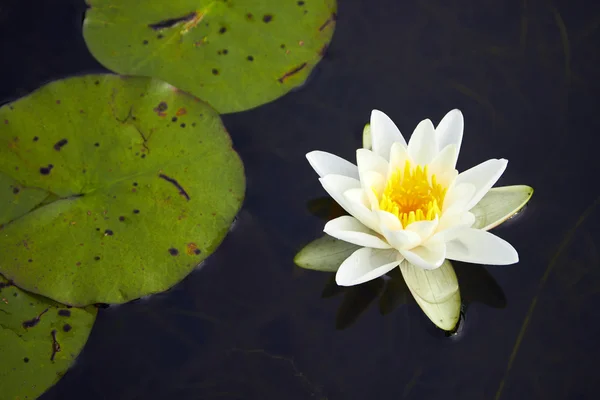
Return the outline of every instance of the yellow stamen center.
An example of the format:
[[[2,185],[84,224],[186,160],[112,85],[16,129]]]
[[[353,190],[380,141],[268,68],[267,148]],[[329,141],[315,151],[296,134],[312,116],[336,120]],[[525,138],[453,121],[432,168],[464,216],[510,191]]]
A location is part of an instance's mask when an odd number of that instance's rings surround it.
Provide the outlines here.
[[[436,216],[440,216],[447,188],[438,183],[435,175],[428,176],[428,170],[427,166],[413,168],[407,159],[404,168],[399,168],[393,172],[388,181],[379,201],[380,209],[391,213],[397,216],[404,228],[413,222],[425,220],[434,220]]]

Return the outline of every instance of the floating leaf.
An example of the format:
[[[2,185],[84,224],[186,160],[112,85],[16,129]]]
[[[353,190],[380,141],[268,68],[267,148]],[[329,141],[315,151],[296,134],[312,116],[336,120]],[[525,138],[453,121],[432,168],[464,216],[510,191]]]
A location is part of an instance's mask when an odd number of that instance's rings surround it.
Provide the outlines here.
[[[499,225],[511,217],[524,207],[531,197],[533,193],[533,188],[525,185],[516,185],[514,186],[509,186],[492,188],[479,202],[471,211],[475,215],[476,219],[473,228],[488,230],[493,228]]]
[[[4,173],[0,172],[0,205],[2,205],[0,209],[0,225],[4,224],[12,220],[25,214],[44,201],[51,196],[47,191],[37,188],[22,187],[19,182]]]
[[[328,235],[315,240],[307,245],[295,256],[294,261],[298,266],[303,268],[321,271],[333,272],[337,271],[342,262],[351,255],[354,251],[358,250],[360,246],[336,239]]]
[[[0,395],[1,399],[35,399],[47,389],[57,382],[71,365],[85,344],[96,318],[96,308],[91,306],[84,309],[70,308],[45,298],[22,291],[0,275],[0,353],[2,357],[0,364],[0,380],[2,384]]]
[[[444,330],[449,331],[454,329],[459,320],[461,304],[458,282],[454,269],[449,261],[445,260],[443,264],[439,268],[431,270],[427,270],[413,265],[405,261],[401,263],[400,267],[402,274],[409,289],[418,304],[426,315],[435,325]]]
[[[215,250],[226,234],[243,198],[245,186],[243,167],[216,112],[205,104],[165,83],[147,78],[110,75],[90,75],[53,82],[24,98],[0,108],[0,170],[2,195],[0,209],[13,206],[13,214],[0,230],[0,272],[26,290],[46,296],[66,304],[119,303],[170,288]]]
[[[86,0],[89,5],[83,28],[84,38],[91,52],[104,66],[120,74],[151,76],[168,82],[207,101],[222,113],[246,110],[274,100],[303,83],[324,53],[334,31],[336,7],[335,0],[287,1],[275,0],[203,0],[148,0],[141,3],[137,0]]]

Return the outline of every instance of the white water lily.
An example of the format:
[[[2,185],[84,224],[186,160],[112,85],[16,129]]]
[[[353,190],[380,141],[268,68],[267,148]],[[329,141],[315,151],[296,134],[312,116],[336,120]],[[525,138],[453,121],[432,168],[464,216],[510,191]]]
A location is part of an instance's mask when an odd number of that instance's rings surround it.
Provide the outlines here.
[[[429,119],[421,120],[407,143],[393,121],[380,111],[374,110],[371,115],[370,130],[372,149],[357,149],[357,166],[331,153],[314,151],[307,154],[308,161],[319,175],[322,185],[332,198],[350,214],[329,221],[323,229],[328,235],[361,247],[342,262],[336,274],[336,283],[341,286],[352,286],[380,277],[399,265],[410,289],[415,295],[417,280],[408,276],[423,276],[416,270],[435,270],[441,267],[446,259],[489,265],[506,265],[518,262],[518,253],[509,243],[483,229],[474,228],[475,216],[471,211],[499,179],[508,164],[506,159],[491,159],[459,174],[455,168],[462,140],[464,123],[462,113],[456,109],[446,114],[436,128]],[[450,285],[457,284],[455,275],[451,274]],[[437,297],[434,290],[430,296]]]

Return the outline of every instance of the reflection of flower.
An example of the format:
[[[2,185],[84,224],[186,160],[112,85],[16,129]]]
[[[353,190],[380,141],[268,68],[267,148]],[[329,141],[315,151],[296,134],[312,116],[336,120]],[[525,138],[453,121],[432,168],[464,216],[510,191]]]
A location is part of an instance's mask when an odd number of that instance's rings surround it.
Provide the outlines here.
[[[336,286],[335,279],[328,281],[322,293],[322,298],[328,298],[343,295],[337,312],[335,325],[337,329],[344,329],[350,327],[377,299],[380,314],[385,315],[389,314],[409,301],[411,295],[403,277],[398,269],[394,269],[384,277],[377,278],[364,284],[347,287]],[[464,305],[460,308],[461,312],[467,310],[471,303],[476,302],[484,304],[489,307],[502,308],[506,307],[506,298],[501,288],[490,273],[483,268],[470,268],[467,264],[459,263],[455,266],[457,275],[461,283],[461,293]]]
[[[382,112],[374,110],[371,115],[370,132],[373,150],[357,149],[357,166],[332,154],[315,150],[307,154],[308,160],[317,173],[324,188],[350,215],[336,218],[326,224],[324,230],[328,235],[361,247],[342,262],[336,274],[336,282],[342,286],[356,285],[376,278],[399,266],[411,292],[419,294],[417,302],[440,303],[458,292],[456,277],[447,259],[475,263],[497,265],[511,264],[518,261],[517,252],[510,244],[485,230],[473,227],[475,221],[474,208],[500,177],[508,163],[503,159],[491,159],[459,174],[455,168],[463,135],[463,117],[459,110],[450,110],[435,129],[430,119],[422,120],[414,130],[408,145],[395,124]],[[444,282],[439,291],[427,284],[423,287],[429,276]]]

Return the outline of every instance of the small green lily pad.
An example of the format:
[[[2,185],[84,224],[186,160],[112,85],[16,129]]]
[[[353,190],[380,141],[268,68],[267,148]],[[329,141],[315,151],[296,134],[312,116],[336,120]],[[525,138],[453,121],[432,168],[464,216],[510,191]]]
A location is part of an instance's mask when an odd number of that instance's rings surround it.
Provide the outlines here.
[[[0,108],[0,207],[0,273],[25,290],[46,296],[62,303],[80,306],[95,303],[119,303],[168,289],[183,278],[213,252],[226,234],[242,202],[245,186],[243,166],[216,112],[208,105],[166,83],[147,78],[110,75],[89,75],[50,83],[28,96]]]
[[[2,355],[0,365],[0,398],[9,400],[18,399],[35,399],[57,382],[72,364],[85,344],[94,323],[97,311],[95,307],[91,306],[84,309],[68,307],[43,297],[31,294],[18,288],[0,275],[0,354]]]
[[[151,76],[168,82],[205,100],[222,113],[246,110],[274,100],[303,83],[312,69],[322,57],[333,34],[336,16],[336,0],[313,0],[309,1],[279,0],[148,0],[141,3],[137,0],[86,0],[89,6],[83,26],[83,34],[88,47],[96,59],[109,69],[121,74]]]

